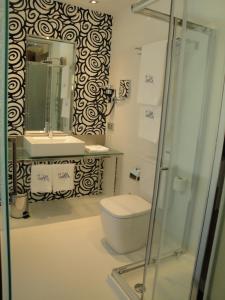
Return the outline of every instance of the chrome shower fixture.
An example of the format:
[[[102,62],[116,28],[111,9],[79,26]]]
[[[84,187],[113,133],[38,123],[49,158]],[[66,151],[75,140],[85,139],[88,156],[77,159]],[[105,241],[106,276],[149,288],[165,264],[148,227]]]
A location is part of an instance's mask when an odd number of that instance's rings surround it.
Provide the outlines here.
[[[132,5],[132,11],[134,12],[138,12],[146,8],[150,5],[156,2],[158,2],[158,0],[140,0],[136,2]]]
[[[110,102],[114,101],[114,97],[116,93],[116,90],[112,88],[112,87],[111,85],[107,85],[105,88],[104,92],[106,96],[109,103],[112,103]]]

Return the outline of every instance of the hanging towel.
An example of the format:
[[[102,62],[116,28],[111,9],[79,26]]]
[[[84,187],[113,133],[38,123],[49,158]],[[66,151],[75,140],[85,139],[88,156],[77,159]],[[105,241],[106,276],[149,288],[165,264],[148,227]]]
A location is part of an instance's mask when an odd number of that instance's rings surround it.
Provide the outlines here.
[[[61,115],[62,118],[69,118],[70,116],[71,102],[71,98],[70,85],[71,87],[70,80],[71,82],[70,75],[71,71],[69,66],[65,66],[62,68],[61,87],[61,98],[62,102]]]
[[[156,144],[158,143],[160,127],[161,117],[161,106],[160,106],[141,105],[139,108],[139,126],[138,135],[139,137],[149,141]]]
[[[70,102],[71,102],[69,98],[64,98],[63,97],[62,102],[61,117],[64,118],[69,119],[70,115],[71,111],[70,113]]]
[[[48,193],[52,192],[52,172],[51,165],[48,165],[43,164],[39,165],[32,165],[31,170],[31,192],[34,193]]]
[[[142,47],[142,51],[141,58],[139,79],[138,96],[138,103],[143,104],[157,106],[161,105],[162,101],[163,93],[164,82],[165,66],[166,61],[167,41],[163,40],[145,45]]]
[[[72,190],[74,189],[74,164],[53,164],[52,167],[53,187],[53,192],[63,191]]]
[[[62,69],[61,86],[61,98],[63,98],[61,99],[68,98],[70,91],[70,85],[71,87],[70,80],[70,67],[68,66],[64,66]]]

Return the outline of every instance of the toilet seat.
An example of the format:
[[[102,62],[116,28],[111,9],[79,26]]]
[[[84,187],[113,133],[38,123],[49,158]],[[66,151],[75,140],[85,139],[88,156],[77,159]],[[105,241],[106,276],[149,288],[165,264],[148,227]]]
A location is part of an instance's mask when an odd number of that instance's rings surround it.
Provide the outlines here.
[[[144,215],[150,212],[151,206],[151,204],[142,198],[136,195],[132,195],[128,194],[127,195],[123,195],[115,196],[107,198],[101,200],[100,204],[102,209],[104,210],[112,216],[116,218],[124,219]]]

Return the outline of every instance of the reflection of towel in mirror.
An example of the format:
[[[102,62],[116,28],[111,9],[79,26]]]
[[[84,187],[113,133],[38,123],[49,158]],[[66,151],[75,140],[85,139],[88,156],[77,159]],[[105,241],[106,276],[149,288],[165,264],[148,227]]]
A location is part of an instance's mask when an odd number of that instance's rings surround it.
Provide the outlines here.
[[[70,70],[69,66],[65,66],[62,68],[61,85],[61,98],[62,102],[61,115],[62,118],[69,118],[70,116],[70,92],[71,88],[70,81]]]
[[[61,99],[67,98],[69,94],[70,89],[71,91],[70,78],[70,70],[69,66],[65,66],[62,68],[61,83]]]
[[[31,192],[34,193],[48,193],[52,192],[52,170],[51,165],[47,165],[44,164],[40,165],[32,165],[31,170]]]
[[[69,118],[70,116],[70,99],[68,98],[64,98],[63,97],[62,102],[61,117],[64,118]]]
[[[62,191],[73,190],[74,188],[74,164],[56,164],[52,165],[53,187],[53,192]]]

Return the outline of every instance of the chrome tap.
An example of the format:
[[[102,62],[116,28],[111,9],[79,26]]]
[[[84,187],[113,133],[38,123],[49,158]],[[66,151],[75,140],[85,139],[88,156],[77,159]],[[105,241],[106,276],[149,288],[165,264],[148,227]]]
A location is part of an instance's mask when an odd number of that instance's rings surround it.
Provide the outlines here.
[[[45,123],[44,132],[47,133],[49,132],[49,123],[46,121]]]
[[[53,131],[51,130],[49,130],[49,138],[53,138]]]

